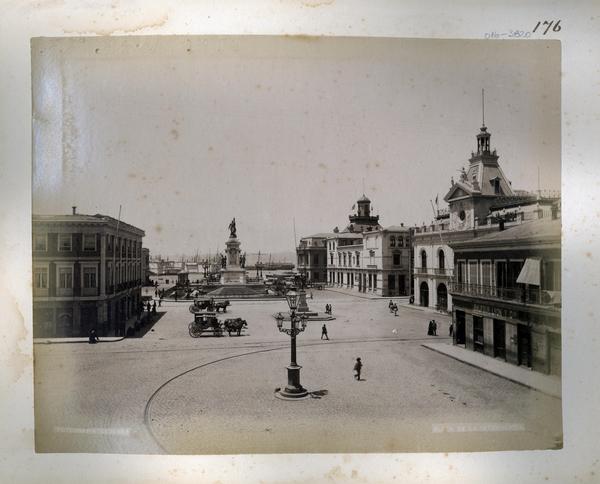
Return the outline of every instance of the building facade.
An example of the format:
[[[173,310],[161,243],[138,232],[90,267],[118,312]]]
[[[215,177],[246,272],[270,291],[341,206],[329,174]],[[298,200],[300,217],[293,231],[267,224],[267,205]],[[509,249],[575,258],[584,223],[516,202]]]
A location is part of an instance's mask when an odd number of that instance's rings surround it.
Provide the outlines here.
[[[297,268],[301,275],[303,275],[307,283],[327,283],[327,237],[334,235],[330,233],[321,233],[301,238],[298,246],[296,250],[297,254]]]
[[[561,225],[555,208],[553,215],[507,228],[499,225],[494,232],[470,240],[453,243],[455,273],[449,287],[453,300],[454,344],[462,345],[468,350],[474,351],[518,365],[525,366],[544,373],[561,375]]]
[[[145,235],[143,230],[105,215],[85,215],[76,213],[74,206],[72,215],[34,215],[32,223],[33,241],[33,315],[34,337],[56,337],[87,336],[90,329],[95,327],[100,335],[125,334],[128,322],[138,311],[141,300],[141,289],[143,280],[142,263],[142,239]]]
[[[379,223],[379,217],[371,215],[370,199],[363,195],[357,202],[357,213],[349,216],[349,224],[344,231],[331,234],[327,239],[327,282],[331,285],[355,290],[359,292],[375,294],[386,297],[391,296],[409,296],[411,289],[411,258],[412,230],[402,225],[383,228]]]
[[[415,228],[414,239],[414,287],[415,303],[421,306],[428,306],[446,312],[452,311],[452,296],[447,289],[454,272],[454,255],[451,247],[454,243],[471,240],[497,229],[498,224],[509,226],[518,224],[549,215],[551,205],[560,197],[557,193],[536,194],[514,191],[509,180],[505,176],[499,164],[496,150],[491,151],[490,146],[491,135],[483,125],[476,137],[477,151],[471,153],[468,170],[463,169],[458,181],[451,180],[451,186],[444,198],[448,205],[447,209],[437,210],[435,219],[430,225]]]

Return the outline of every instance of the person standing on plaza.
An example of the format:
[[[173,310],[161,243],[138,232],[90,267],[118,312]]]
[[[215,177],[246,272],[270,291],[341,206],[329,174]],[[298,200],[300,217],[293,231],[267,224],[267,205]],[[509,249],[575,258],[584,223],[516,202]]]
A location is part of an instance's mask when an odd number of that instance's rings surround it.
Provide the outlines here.
[[[433,335],[436,336],[437,336],[437,324],[435,320],[432,320],[432,327]]]
[[[361,359],[362,358],[358,357],[354,366],[354,378],[358,381],[360,381],[361,377],[361,370],[363,365],[362,364]]]
[[[327,330],[326,324],[323,324],[322,328],[321,341],[324,338],[328,340],[329,340]]]
[[[158,301],[158,306],[161,307],[162,301],[162,296],[161,296]]]
[[[148,302],[146,308],[147,312],[150,313],[151,311],[151,307],[150,302]]]
[[[449,327],[449,336],[452,337],[453,335],[453,321],[451,321]]]
[[[427,335],[433,335],[433,322],[431,319],[428,324],[428,328]]]
[[[156,314],[156,301],[154,301],[152,307],[152,313]]]
[[[95,328],[91,328],[89,332],[89,344],[96,344],[99,340]]]

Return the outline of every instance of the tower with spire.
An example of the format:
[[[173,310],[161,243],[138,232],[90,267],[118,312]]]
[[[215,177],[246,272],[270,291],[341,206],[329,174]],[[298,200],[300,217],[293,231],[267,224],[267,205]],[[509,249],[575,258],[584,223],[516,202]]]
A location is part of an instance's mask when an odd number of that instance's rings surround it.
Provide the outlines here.
[[[476,136],[477,148],[476,152],[471,152],[468,169],[462,169],[458,182],[452,182],[451,187],[443,199],[449,204],[450,218],[450,230],[475,229],[479,220],[485,220],[491,206],[500,197],[514,195],[511,185],[500,167],[496,150],[491,149],[491,134],[485,124],[484,92],[482,88],[482,126]]]

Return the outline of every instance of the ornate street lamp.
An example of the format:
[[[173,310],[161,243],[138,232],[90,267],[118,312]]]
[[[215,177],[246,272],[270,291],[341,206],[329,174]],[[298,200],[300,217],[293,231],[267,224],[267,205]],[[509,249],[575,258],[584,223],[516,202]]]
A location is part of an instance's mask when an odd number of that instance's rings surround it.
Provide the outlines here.
[[[280,313],[276,316],[278,331],[285,333],[291,337],[291,364],[287,367],[288,383],[286,387],[276,392],[276,396],[283,399],[296,399],[308,396],[308,391],[301,386],[300,381],[300,369],[303,368],[296,363],[296,336],[305,330],[307,317],[303,314],[297,315],[296,310],[298,306],[298,299],[299,295],[294,291],[290,291],[285,295],[290,309],[290,327],[286,329],[283,325],[284,321],[284,316]]]

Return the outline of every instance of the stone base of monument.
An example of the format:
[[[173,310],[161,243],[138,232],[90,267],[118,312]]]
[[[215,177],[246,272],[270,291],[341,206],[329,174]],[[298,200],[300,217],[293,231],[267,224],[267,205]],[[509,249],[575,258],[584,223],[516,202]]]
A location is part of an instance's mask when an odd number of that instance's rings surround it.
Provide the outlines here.
[[[246,273],[245,269],[239,268],[227,268],[221,270],[221,281],[220,281],[222,285],[242,285],[246,284]]]

